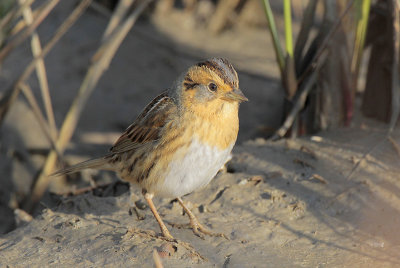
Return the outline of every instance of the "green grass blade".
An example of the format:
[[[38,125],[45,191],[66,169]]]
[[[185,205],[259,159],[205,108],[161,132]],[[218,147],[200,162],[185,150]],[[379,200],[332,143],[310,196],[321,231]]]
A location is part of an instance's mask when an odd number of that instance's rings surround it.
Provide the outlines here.
[[[366,34],[369,16],[371,1],[369,0],[357,0],[355,5],[356,11],[356,22],[357,24],[355,40],[353,55],[351,66],[351,71],[355,80],[357,79],[361,63]],[[356,82],[353,83],[356,85]]]
[[[263,2],[264,8],[270,31],[271,36],[273,43],[276,56],[277,62],[279,66],[281,73],[283,73],[285,64],[285,58],[280,42],[275,23],[275,21],[270,5],[269,0],[262,0]]]
[[[284,6],[284,12],[285,32],[285,39],[286,51],[290,58],[293,58],[293,43],[292,30],[291,11],[291,5],[290,0],[284,0],[283,4]]]

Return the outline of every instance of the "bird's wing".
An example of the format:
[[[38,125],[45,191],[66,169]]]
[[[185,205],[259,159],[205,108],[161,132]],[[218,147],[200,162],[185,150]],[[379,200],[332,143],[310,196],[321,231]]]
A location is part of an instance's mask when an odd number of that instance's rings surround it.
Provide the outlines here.
[[[171,114],[175,112],[177,108],[172,99],[168,95],[166,90],[149,103],[133,124],[131,124],[116,142],[110,150],[111,154],[117,154],[136,149],[150,142],[157,141],[160,137],[162,129],[170,117]]]

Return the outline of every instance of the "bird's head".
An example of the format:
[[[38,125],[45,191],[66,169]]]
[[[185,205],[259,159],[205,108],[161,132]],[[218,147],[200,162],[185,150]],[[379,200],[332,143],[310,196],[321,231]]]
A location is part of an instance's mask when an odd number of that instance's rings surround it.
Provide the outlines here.
[[[212,58],[190,67],[181,77],[177,82],[175,90],[180,100],[180,105],[184,108],[195,110],[199,109],[202,110],[207,109],[208,113],[212,113],[226,106],[232,106],[237,107],[239,103],[248,100],[239,88],[239,82],[237,73],[231,64],[226,59],[218,58]]]

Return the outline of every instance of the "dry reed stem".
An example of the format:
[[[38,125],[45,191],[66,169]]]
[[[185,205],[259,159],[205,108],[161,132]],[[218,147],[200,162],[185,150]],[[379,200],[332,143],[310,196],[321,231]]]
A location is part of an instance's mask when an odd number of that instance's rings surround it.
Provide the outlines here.
[[[6,27],[6,25],[11,25],[15,19],[19,17],[22,13],[22,12],[26,7],[30,7],[34,1],[35,0],[27,0],[21,5],[15,5],[12,10],[9,11],[0,21],[0,29],[5,29]]]
[[[59,157],[63,157],[62,156],[56,147],[56,138],[52,136],[52,134],[49,126],[42,113],[31,89],[27,84],[23,83],[20,84],[21,89],[27,100],[34,114],[34,115],[38,121],[41,128],[47,139],[48,139],[52,149],[56,150],[57,154],[58,153]]]
[[[31,25],[27,26],[25,30],[19,35],[17,36],[7,44],[0,50],[0,64],[8,54],[16,47],[20,44],[33,33],[33,32],[43,21],[48,15],[51,11],[56,5],[59,1],[60,0],[48,0],[45,5],[41,7],[41,11],[32,23]]]
[[[97,2],[92,2],[90,6],[90,8],[94,10],[96,12],[103,16],[107,17],[107,18],[111,17],[112,13],[108,8]]]
[[[8,111],[11,106],[15,101],[21,89],[19,85],[24,82],[31,74],[35,68],[37,62],[45,57],[60,39],[70,28],[73,25],[83,12],[90,4],[91,0],[83,0],[62,24],[57,30],[55,34],[42,50],[42,53],[32,60],[11,88],[7,89],[5,93],[0,101],[0,127]]]
[[[134,1],[135,0],[120,0],[111,18],[110,19],[106,29],[103,35],[103,40],[109,36],[121,22],[121,21],[126,15],[129,9],[132,5]]]
[[[208,24],[208,30],[213,34],[217,34],[222,31],[223,28],[225,27],[229,17],[230,16],[234,13],[235,8],[239,5],[240,0],[221,0],[217,2],[215,11],[213,15],[212,15]]]
[[[28,26],[25,20],[24,19],[20,19],[15,25],[11,30],[10,32],[11,36],[15,36]],[[35,20],[40,12],[40,10],[42,9],[38,8],[32,11],[32,13],[33,19]]]
[[[112,59],[123,40],[136,21],[138,17],[151,0],[145,0],[137,8],[132,11],[122,24],[116,28],[112,34],[102,42],[100,47],[92,59],[92,63],[88,70],[77,95],[74,100],[68,112],[61,128],[59,136],[56,145],[60,152],[63,152],[71,138],[78,122],[81,113],[88,99],[101,76],[108,67]],[[51,178],[49,175],[53,172],[57,161],[57,153],[52,149],[47,158],[44,167],[35,184],[31,195],[32,207],[40,200],[46,190]]]
[[[302,80],[307,80],[305,86],[299,89],[301,91],[298,95],[298,97],[294,96],[295,99],[291,110],[281,127],[277,130],[271,140],[276,140],[284,137],[297,118],[297,115],[304,106],[307,97],[310,91],[314,85],[316,80],[316,69],[327,59],[323,55],[333,35],[337,30],[346,14],[350,11],[351,6],[354,4],[354,0],[350,0],[347,5],[345,9],[338,19],[335,22],[324,39],[322,43],[318,48],[310,64],[306,68],[302,74],[297,80],[297,86],[304,81]]]
[[[16,15],[18,11],[16,7],[16,5],[14,5],[0,20],[0,30],[1,28],[3,32],[4,30],[17,16],[18,15]],[[2,40],[3,39],[0,39],[0,45]]]
[[[57,132],[52,105],[45,65],[43,59],[39,59],[36,64],[36,71],[41,91],[42,98],[46,112],[49,129],[52,137],[52,141],[56,140]],[[33,57],[37,57],[42,53],[42,49],[40,40],[38,35],[35,30],[32,34],[31,42],[31,46]],[[23,16],[25,20],[27,25],[31,25],[33,21],[32,9],[28,5],[23,11]],[[22,4],[27,1],[23,0],[17,0],[21,6]]]

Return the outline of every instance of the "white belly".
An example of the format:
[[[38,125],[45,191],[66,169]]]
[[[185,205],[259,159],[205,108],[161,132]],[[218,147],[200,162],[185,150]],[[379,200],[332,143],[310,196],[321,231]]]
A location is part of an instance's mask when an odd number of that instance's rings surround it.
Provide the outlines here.
[[[184,148],[180,150],[188,150],[185,156],[175,160],[172,160],[168,168],[164,183],[158,186],[155,190],[158,196],[170,197],[174,198],[183,196],[207,185],[225,163],[227,161],[234,144],[233,142],[227,149],[221,151],[216,147],[212,147],[200,144],[196,138],[188,148]]]

